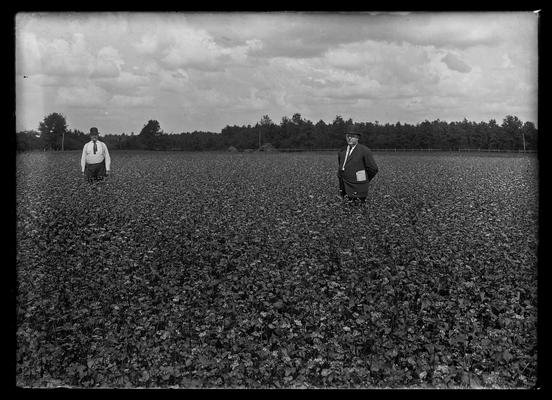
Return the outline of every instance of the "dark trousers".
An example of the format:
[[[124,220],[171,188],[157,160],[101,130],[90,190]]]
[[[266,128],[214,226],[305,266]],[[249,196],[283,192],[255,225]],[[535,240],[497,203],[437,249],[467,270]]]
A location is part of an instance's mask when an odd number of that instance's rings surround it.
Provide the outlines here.
[[[103,179],[106,175],[105,161],[101,161],[103,162],[92,164],[86,164],[85,167],[85,178],[90,182],[98,181],[103,180]]]
[[[345,188],[344,183],[341,177],[342,176],[338,176],[339,182],[339,189],[340,195],[342,199],[350,201],[352,203],[365,203],[366,201],[366,197],[351,197],[347,195]]]

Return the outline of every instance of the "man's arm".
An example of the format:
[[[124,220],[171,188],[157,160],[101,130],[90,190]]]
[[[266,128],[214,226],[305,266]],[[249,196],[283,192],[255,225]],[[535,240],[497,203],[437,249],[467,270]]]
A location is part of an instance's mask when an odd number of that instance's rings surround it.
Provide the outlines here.
[[[105,153],[104,158],[105,156],[105,161],[106,171],[110,173],[110,169],[111,161],[108,149],[106,144],[104,142],[103,144]]]
[[[378,167],[373,157],[372,153],[368,150],[366,150],[363,157],[365,168],[367,172],[368,181],[371,181],[375,176],[378,172]]]
[[[83,174],[85,170],[86,160],[86,148],[87,144],[86,143],[83,147],[83,149],[81,159],[81,170]]]
[[[110,172],[111,161],[109,152],[106,144],[104,143],[102,143],[102,144],[104,148],[104,152],[106,171],[109,172]]]

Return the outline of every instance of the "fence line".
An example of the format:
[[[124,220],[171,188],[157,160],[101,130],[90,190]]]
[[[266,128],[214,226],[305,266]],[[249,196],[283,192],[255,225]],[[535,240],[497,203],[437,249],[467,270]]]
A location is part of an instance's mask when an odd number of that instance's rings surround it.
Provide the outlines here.
[[[376,149],[371,148],[370,150],[375,151],[387,151],[387,152],[391,151],[396,152],[407,151],[413,151],[442,152],[486,152],[509,153],[536,153],[537,150],[518,150],[496,149],[484,149],[480,148],[474,149],[469,148],[451,149],[434,149],[430,148],[426,149],[403,149],[399,148],[389,149],[382,149],[374,148]]]
[[[512,150],[492,149],[471,149],[467,148],[465,149],[459,149],[456,151],[463,152],[497,152],[518,153],[535,153],[538,151],[536,150],[524,150],[520,149],[516,150]]]
[[[371,151],[388,152],[485,152],[508,153],[537,153],[537,150],[521,150],[493,149],[485,149],[481,148],[475,149],[468,148],[452,149],[417,148],[412,149],[406,148],[370,148]],[[276,151],[285,152],[336,152],[340,150],[336,148],[332,149],[320,149],[298,148],[275,148]]]
[[[537,150],[515,150],[493,149],[472,149],[468,148],[454,149],[437,149],[429,148],[425,149],[391,148],[368,148],[372,151],[377,152],[445,152],[449,153],[468,152],[479,152],[508,153],[537,153]],[[266,152],[337,152],[342,149],[335,148],[331,149],[301,148],[273,148],[273,150],[260,150]],[[112,150],[124,150],[131,151],[135,150],[146,151],[174,151],[195,152],[199,152],[204,150],[193,150],[177,148],[159,149],[120,149],[115,146]],[[44,152],[48,151],[61,152],[61,150],[48,150],[43,148],[41,149],[21,150],[24,151],[40,151]],[[244,149],[237,151],[248,153],[261,151],[258,149]],[[207,151],[216,151],[214,152],[226,151],[221,149],[212,149]],[[78,149],[70,149],[63,152],[77,151],[81,151]]]

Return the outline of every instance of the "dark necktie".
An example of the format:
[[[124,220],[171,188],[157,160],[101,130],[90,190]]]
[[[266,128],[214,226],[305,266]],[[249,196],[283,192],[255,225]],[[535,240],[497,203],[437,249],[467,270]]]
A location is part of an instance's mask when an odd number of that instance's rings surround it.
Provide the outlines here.
[[[97,146],[96,142],[94,142],[93,149],[93,153],[96,154],[97,150]]]

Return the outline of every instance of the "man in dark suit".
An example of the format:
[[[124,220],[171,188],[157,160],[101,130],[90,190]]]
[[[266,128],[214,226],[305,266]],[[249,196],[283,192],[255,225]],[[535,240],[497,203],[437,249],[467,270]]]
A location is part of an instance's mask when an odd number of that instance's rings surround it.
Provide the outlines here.
[[[355,202],[359,201],[365,204],[368,190],[368,184],[378,172],[378,167],[370,151],[365,145],[359,144],[361,133],[353,127],[345,130],[345,138],[347,142],[347,146],[340,150],[338,154],[338,174],[340,194],[343,199],[351,200]]]

